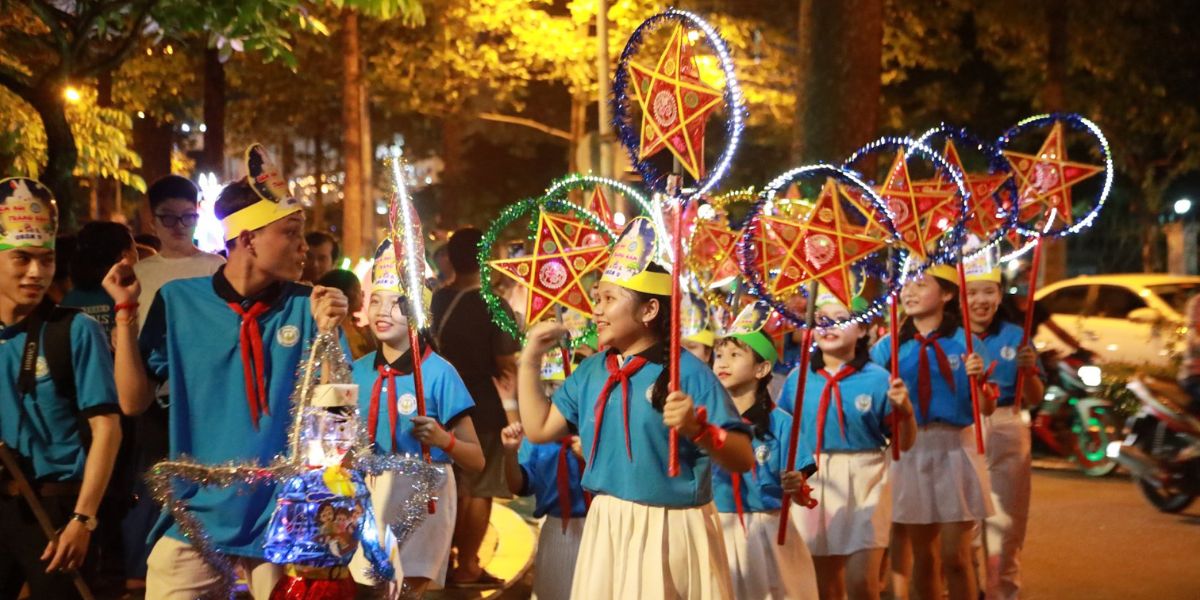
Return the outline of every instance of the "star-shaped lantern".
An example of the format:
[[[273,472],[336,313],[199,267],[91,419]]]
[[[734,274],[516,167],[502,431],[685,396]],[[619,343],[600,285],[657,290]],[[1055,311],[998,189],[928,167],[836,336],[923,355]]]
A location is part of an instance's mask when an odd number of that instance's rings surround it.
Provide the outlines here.
[[[1055,222],[1067,227],[1074,224],[1071,187],[1080,182],[1104,171],[1105,167],[1069,161],[1064,144],[1063,127],[1061,122],[1056,121],[1038,152],[1034,154],[1004,151],[1016,175],[1019,189],[1019,218],[1023,223],[1035,220],[1052,209],[1056,210]]]
[[[699,219],[695,225],[689,247],[688,258],[692,265],[702,287],[707,288],[729,281],[740,273],[738,261],[738,248],[739,234],[715,220]]]
[[[722,93],[701,81],[691,45],[681,24],[675,28],[666,48],[653,69],[634,61],[630,61],[628,69],[636,99],[643,113],[639,157],[639,161],[657,153],[665,147],[677,158],[684,169],[697,181],[704,176],[704,140],[705,122],[709,114],[722,103]]]
[[[811,211],[803,221],[773,216],[762,217],[763,224],[776,234],[786,250],[779,272],[771,284],[771,294],[779,298],[807,282],[817,280],[848,306],[853,295],[850,270],[855,262],[885,247],[888,232],[874,215],[874,211],[866,208],[833,179],[827,179]],[[848,209],[858,214],[846,214]]]
[[[970,173],[965,170],[957,149],[952,139],[947,138],[942,155],[947,163],[959,171],[970,194],[969,214],[966,223],[967,231],[984,240],[991,239],[1005,224],[1006,216],[1011,208],[1009,199],[996,197],[1011,174]],[[957,200],[939,207],[933,214],[932,221],[939,229],[948,230],[959,219],[960,205]],[[947,172],[941,171],[933,181],[914,182],[914,186],[924,188],[929,185],[936,185],[953,194],[957,194],[957,188]]]
[[[487,264],[528,288],[525,313],[527,324],[533,324],[543,319],[555,304],[586,314],[592,314],[592,304],[580,278],[587,272],[603,264],[607,258],[608,249],[602,238],[597,245],[573,247],[564,232],[578,227],[578,222],[568,217],[541,211],[539,215],[538,230],[531,256],[494,260]]]
[[[588,212],[595,216],[606,226],[613,231],[620,231],[616,225],[607,199],[601,187],[598,186],[594,188],[591,196],[585,207]]]
[[[948,190],[938,181],[933,180],[913,182],[910,177],[905,152],[899,151],[896,156],[881,187],[875,188],[892,214],[892,221],[904,247],[921,260],[927,259],[930,248],[934,246],[939,238],[953,227],[954,221],[936,217],[944,214],[948,206],[953,207],[958,195],[952,185]],[[951,208],[952,215],[958,212]]]

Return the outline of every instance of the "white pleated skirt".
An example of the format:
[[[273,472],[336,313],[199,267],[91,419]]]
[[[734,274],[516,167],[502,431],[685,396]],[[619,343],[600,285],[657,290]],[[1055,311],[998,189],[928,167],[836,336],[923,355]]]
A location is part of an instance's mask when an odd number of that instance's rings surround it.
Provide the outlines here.
[[[780,516],[779,511],[745,513],[743,517],[745,522],[744,530],[736,513],[720,513],[734,595],[739,600],[818,600],[815,569],[811,556],[797,525],[800,514],[808,510],[798,505],[793,505],[789,513],[789,530],[783,547],[776,543]]]
[[[792,509],[812,556],[847,556],[859,551],[888,547],[892,517],[892,499],[889,450],[864,452],[822,452],[817,471],[807,482],[813,489],[812,496],[819,503],[812,509]]]
[[[606,495],[594,497],[586,521],[570,597],[579,600],[668,600],[724,600],[734,598],[719,517],[712,504],[691,508],[669,508],[638,504]]]
[[[976,451],[973,427],[959,427],[937,424],[919,428],[914,446],[897,461],[892,462],[891,473],[893,500],[893,522],[905,524],[924,524],[978,521],[991,515],[993,511],[985,457]]]
[[[532,599],[549,600],[557,600],[569,598],[586,521],[586,517],[574,517],[569,520],[566,531],[563,530],[561,518],[548,516],[542,520],[535,559],[535,568],[532,593]]]
[[[448,560],[457,511],[457,497],[453,469],[448,465],[443,465],[445,474],[442,484],[436,494],[438,499],[433,514],[427,514],[417,529],[410,534],[398,552],[395,546],[395,540],[388,525],[399,519],[403,503],[411,497],[413,492],[410,481],[404,477],[399,477],[388,471],[366,479],[381,537],[381,541],[389,551],[397,570],[397,576],[427,578],[431,580],[431,588],[436,589],[444,585],[448,566]],[[360,548],[351,562],[351,570],[357,582],[367,585],[371,583],[363,574],[368,564]]]
[[[1020,569],[1020,556],[1024,543],[1029,514],[1031,491],[1031,433],[1023,414],[1012,412],[1011,407],[1001,407],[985,421],[987,460],[994,513],[986,520],[989,567],[988,598],[1014,600],[1019,597],[1021,584]]]

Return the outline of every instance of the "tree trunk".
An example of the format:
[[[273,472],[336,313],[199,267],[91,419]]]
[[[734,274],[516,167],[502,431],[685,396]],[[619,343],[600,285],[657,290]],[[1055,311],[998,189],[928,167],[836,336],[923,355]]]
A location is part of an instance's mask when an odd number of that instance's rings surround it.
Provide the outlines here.
[[[448,228],[458,228],[458,201],[464,190],[463,182],[466,175],[463,171],[465,149],[465,136],[462,129],[461,116],[450,115],[443,119],[442,132],[442,158],[444,166],[441,176],[441,190],[439,218],[438,222]]]
[[[836,2],[801,0],[800,7],[798,61],[799,82],[796,111],[796,131],[793,136],[792,152],[798,162],[839,160],[876,136],[880,100],[883,21],[883,0],[843,0]]]
[[[205,127],[203,138],[203,149],[202,162],[198,167],[200,172],[211,171],[216,175],[218,181],[225,181],[224,162],[225,149],[224,144],[225,134],[224,130],[225,120],[225,76],[224,67],[220,60],[218,49],[210,48],[205,50],[204,61],[204,97],[203,116]]]
[[[1041,102],[1043,110],[1050,112],[1063,111],[1066,107],[1065,90],[1068,62],[1067,33],[1068,13],[1064,0],[1047,0],[1044,5],[1046,29],[1046,66],[1047,76],[1041,91]],[[1039,273],[1042,285],[1058,281],[1067,277],[1067,241],[1063,238],[1048,241],[1043,254],[1043,263]]]
[[[375,222],[376,213],[374,180],[373,176],[374,156],[370,122],[370,115],[369,92],[367,81],[365,60],[360,59],[360,118],[363,202],[362,219],[362,246],[366,251],[366,255],[373,255],[375,247]]]
[[[92,218],[105,221],[113,220],[114,214],[119,212],[118,199],[120,184],[116,178],[92,178],[93,210]],[[104,71],[97,77],[97,105],[102,108],[112,108],[112,71]]]
[[[147,115],[146,118],[134,119],[133,136],[134,149],[142,159],[141,176],[149,183],[171,173],[171,153],[173,142],[173,131],[171,125]],[[148,202],[141,202],[138,211],[138,219],[141,231],[150,231],[152,218]]]
[[[75,139],[65,115],[65,105],[60,86],[50,81],[33,90],[28,98],[24,98],[40,116],[45,131],[48,157],[46,166],[39,179],[54,193],[59,211],[59,231],[73,231],[77,224],[77,216],[83,207],[78,205],[79,196],[73,173],[77,163],[78,155]]]
[[[568,173],[579,173],[593,170],[591,164],[579,165],[580,145],[585,140],[588,102],[586,97],[579,97],[573,95],[571,99],[569,132],[571,137],[568,143]],[[576,203],[582,194],[581,190],[575,190],[568,195],[571,201]]]
[[[321,188],[325,185],[326,169],[325,160],[324,133],[323,129],[318,129],[313,140],[313,174],[316,188],[313,205],[313,220],[312,229],[319,231],[326,231],[325,218],[324,193]]]
[[[342,187],[343,201],[343,211],[341,241],[344,255],[357,258],[365,255],[362,230],[364,205],[362,115],[362,80],[359,42],[358,15],[354,10],[344,9],[341,15],[343,70],[342,124],[343,128],[342,155],[344,167],[344,178]]]

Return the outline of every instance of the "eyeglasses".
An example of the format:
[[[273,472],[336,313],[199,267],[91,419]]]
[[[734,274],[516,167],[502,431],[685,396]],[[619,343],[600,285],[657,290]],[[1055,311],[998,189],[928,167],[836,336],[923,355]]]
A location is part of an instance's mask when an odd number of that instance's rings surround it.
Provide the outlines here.
[[[199,216],[196,212],[182,215],[162,214],[155,214],[154,216],[164,227],[172,228],[182,223],[186,227],[192,227],[197,224]]]

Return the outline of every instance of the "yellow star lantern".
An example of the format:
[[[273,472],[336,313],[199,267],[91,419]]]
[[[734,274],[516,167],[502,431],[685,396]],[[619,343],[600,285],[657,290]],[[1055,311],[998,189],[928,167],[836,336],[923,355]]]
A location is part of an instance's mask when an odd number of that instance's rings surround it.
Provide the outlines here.
[[[697,181],[704,176],[704,135],[706,118],[723,102],[721,92],[703,82],[694,55],[683,26],[679,25],[673,31],[667,46],[653,69],[632,60],[628,67],[636,99],[642,111],[639,161],[661,151],[665,147],[677,158],[684,169]]]
[[[936,181],[913,182],[910,177],[905,153],[901,150],[896,156],[881,187],[875,188],[892,214],[893,225],[901,238],[901,244],[922,261],[927,258],[929,250],[939,238],[953,227],[954,221],[934,217],[944,213],[947,206],[953,207],[957,198],[954,187],[948,189]]]
[[[822,284],[848,306],[854,293],[851,283],[850,268],[859,260],[884,248],[889,235],[886,229],[873,215],[873,211],[865,209],[833,179],[827,179],[810,213],[803,221],[771,216],[762,217],[763,224],[778,236],[786,250],[779,272],[769,286],[773,297],[783,297],[804,284],[814,280]]]
[[[1022,222],[1031,221],[1056,208],[1055,222],[1067,227],[1074,224],[1071,187],[1078,183],[1104,171],[1103,166],[1072,162],[1068,160],[1064,144],[1062,122],[1055,122],[1039,151],[1034,155],[1009,151],[1003,151],[1016,176],[1019,189],[1019,217]]]
[[[592,311],[592,304],[581,279],[584,274],[602,266],[607,260],[608,248],[601,237],[595,245],[572,247],[566,231],[577,227],[571,218],[543,211],[539,213],[538,230],[533,250],[529,256],[489,261],[490,266],[527,288],[525,313],[527,325],[543,320],[553,306],[558,305],[590,315]],[[581,242],[589,238],[583,236],[578,238]]]

